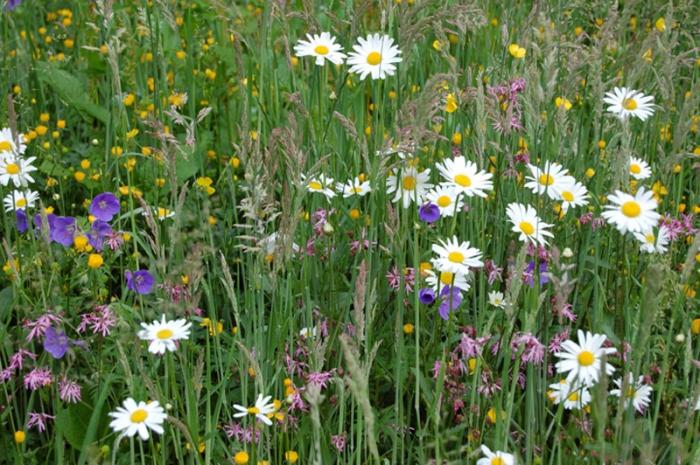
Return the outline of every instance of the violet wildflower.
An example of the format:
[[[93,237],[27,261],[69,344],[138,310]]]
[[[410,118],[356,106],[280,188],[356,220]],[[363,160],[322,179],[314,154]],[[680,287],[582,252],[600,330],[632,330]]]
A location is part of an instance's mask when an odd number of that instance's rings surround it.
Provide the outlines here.
[[[47,227],[47,235],[51,241],[51,232],[54,227],[54,222],[57,216],[53,214],[46,214],[46,221],[45,225],[41,214],[38,213],[34,216],[33,220],[36,230],[40,231],[44,231],[44,225]]]
[[[344,450],[346,446],[346,433],[342,433],[344,434],[336,435],[332,435],[331,438],[331,443],[336,449],[338,453],[342,453]]]
[[[100,251],[103,249],[103,245],[108,234],[112,233],[112,228],[108,223],[102,220],[98,219],[92,223],[91,231],[87,235],[89,243],[95,250]]]
[[[93,200],[89,208],[90,214],[102,221],[107,222],[111,221],[114,216],[119,213],[120,207],[119,201],[113,193],[109,192],[105,192],[96,196]]]
[[[86,331],[88,327],[92,330],[93,334],[100,333],[103,337],[108,335],[112,327],[116,325],[117,322],[116,317],[112,312],[108,305],[100,305],[102,306],[97,306],[93,312],[81,315],[81,321],[77,328],[77,333],[82,333]]]
[[[459,288],[451,286],[444,286],[440,293],[441,303],[439,307],[439,314],[442,319],[447,320],[449,319],[449,313],[457,309],[461,303],[462,299],[462,295]]]
[[[422,288],[419,292],[419,300],[422,304],[426,305],[430,305],[436,300],[435,292],[432,288]]]
[[[545,347],[536,337],[529,333],[521,333],[516,335],[511,342],[511,350],[512,356],[514,359],[516,354],[522,347],[521,360],[524,364],[530,363],[538,366],[543,361],[545,352]]]
[[[5,7],[7,11],[8,10],[11,11],[21,4],[22,0],[7,0],[7,3]]]
[[[15,211],[16,215],[16,228],[19,233],[25,233],[28,228],[28,221],[27,214],[22,209],[18,209]]]
[[[49,369],[45,368],[35,368],[25,376],[23,381],[25,389],[32,390],[36,390],[42,387],[48,386],[53,382],[53,378],[51,373]]]
[[[429,202],[421,206],[419,210],[419,219],[427,223],[431,224],[437,221],[440,217],[440,210],[438,206],[434,204]]]
[[[50,326],[45,330],[44,349],[49,352],[54,359],[61,359],[67,351],[69,347],[69,339],[63,331],[57,331],[52,327]]]
[[[80,385],[73,381],[63,378],[58,385],[59,391],[59,395],[62,401],[69,403],[78,403],[81,399],[81,389]]]
[[[50,224],[50,237],[52,241],[57,242],[65,247],[69,247],[73,245],[74,236],[77,228],[76,225],[76,219],[73,217],[68,217],[56,216]]]
[[[126,282],[126,287],[130,290],[142,295],[151,294],[155,281],[154,277],[146,270],[139,270],[132,272],[127,270],[125,273]]]
[[[40,432],[44,432],[46,429],[46,422],[55,418],[54,416],[43,413],[29,412],[29,418],[26,425],[28,429],[36,428]]]

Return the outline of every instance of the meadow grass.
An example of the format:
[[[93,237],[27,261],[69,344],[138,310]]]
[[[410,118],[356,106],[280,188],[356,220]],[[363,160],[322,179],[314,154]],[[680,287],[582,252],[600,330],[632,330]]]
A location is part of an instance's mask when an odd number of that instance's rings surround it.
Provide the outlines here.
[[[654,464],[693,465],[700,463],[700,229],[700,48],[700,7],[696,2],[439,0],[352,1],[98,0],[14,0],[0,12],[1,86],[0,193],[3,198],[0,306],[0,463],[31,464],[476,464],[483,465]],[[295,56],[298,40],[328,31],[349,55],[358,38],[377,33],[391,37],[401,53],[394,75],[362,79],[346,64],[317,66],[313,57]],[[417,175],[436,186],[444,181],[438,165],[463,157],[491,181],[483,196],[462,193],[463,208],[432,221]],[[600,335],[609,353],[595,362],[610,363],[615,372],[577,390],[557,364],[564,340],[579,342],[578,330]],[[649,245],[602,217],[617,190],[634,195],[649,190],[656,213]],[[443,275],[433,246],[454,237],[479,251],[481,262],[464,275],[470,289],[441,291],[458,283],[453,275],[430,296],[428,278]],[[546,162],[561,164],[590,193],[584,205],[562,208],[563,197],[525,187],[533,167],[544,168]],[[109,424],[127,398],[163,406],[167,419],[144,440]],[[628,87],[655,98],[652,116],[618,118],[602,99],[616,87]],[[172,349],[152,354],[144,326],[163,317],[192,325]],[[551,237],[539,244],[506,213],[514,202],[532,207]],[[16,187],[11,165],[22,141],[34,167],[33,181]],[[119,210],[102,222],[95,196],[112,192]],[[340,185],[356,177],[372,186],[367,195],[343,195]],[[651,174],[643,178],[631,168],[630,156],[648,163]],[[17,196],[31,192],[38,198],[20,206]],[[649,398],[637,409],[627,394]],[[400,184],[398,196],[386,185],[390,177]],[[572,387],[557,400],[556,385]],[[272,399],[256,405],[259,394]]]

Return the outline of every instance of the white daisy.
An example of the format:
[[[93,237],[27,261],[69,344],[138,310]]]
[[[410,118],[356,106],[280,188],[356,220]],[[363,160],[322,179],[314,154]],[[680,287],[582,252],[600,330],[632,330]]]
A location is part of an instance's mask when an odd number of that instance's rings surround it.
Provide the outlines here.
[[[249,415],[254,415],[259,420],[268,425],[273,423],[267,415],[274,413],[275,409],[274,404],[269,401],[273,398],[270,396],[264,397],[260,393],[253,407],[247,407],[236,404],[232,407],[239,411],[233,415],[236,418],[240,418]]]
[[[14,154],[15,155],[23,155],[25,151],[26,147],[23,141],[23,136],[19,134],[19,146],[15,141],[10,128],[2,128],[0,131],[0,157]]]
[[[652,172],[649,165],[644,160],[634,157],[630,157],[629,166],[629,175],[637,180],[641,180],[646,179],[652,176]]]
[[[570,207],[575,207],[588,205],[589,201],[588,189],[580,182],[574,182],[573,184],[563,187],[559,196],[559,200],[562,202],[561,207],[564,214],[567,212]]]
[[[420,173],[415,167],[405,167],[398,172],[387,177],[387,194],[395,193],[393,200],[395,203],[401,201],[404,208],[408,208],[411,202],[422,203],[425,195],[433,186],[428,180],[429,179],[430,169],[426,169]]]
[[[342,52],[342,46],[334,41],[337,40],[328,32],[322,32],[320,35],[316,34],[306,34],[307,40],[300,39],[294,47],[295,55],[299,57],[310,56],[315,57],[315,64],[319,66],[323,66],[327,60],[337,65],[342,64],[346,55]]]
[[[631,405],[633,405],[635,410],[640,413],[643,413],[650,404],[650,398],[653,388],[650,386],[644,383],[644,376],[640,376],[635,384],[632,373],[628,373],[627,385],[624,388],[624,407],[627,408]],[[623,396],[623,380],[622,378],[614,380],[614,384],[618,387],[610,391],[610,395],[619,397]]]
[[[399,63],[403,59],[398,55],[402,52],[394,45],[393,39],[385,35],[378,34],[368,35],[366,39],[358,38],[358,44],[353,46],[354,52],[350,53],[347,62],[351,67],[349,71],[360,75],[360,79],[364,80],[369,74],[373,80],[378,79],[385,79],[386,76],[391,76],[395,74],[396,67],[395,63]]]
[[[481,458],[477,461],[476,465],[516,465],[515,457],[511,454],[506,453],[501,451],[496,451],[492,452],[487,446],[481,444],[481,450],[485,457]]]
[[[355,177],[354,179],[350,180],[343,184],[339,184],[338,189],[343,192],[343,197],[346,198],[356,195],[359,196],[364,196],[370,192],[371,192],[371,186],[369,181],[361,181],[359,177]]]
[[[458,194],[452,185],[440,185],[431,191],[426,195],[426,199],[432,203],[438,206],[441,216],[452,217],[457,212],[462,211],[465,203],[460,199]]]
[[[3,200],[6,212],[10,212],[16,210],[25,210],[29,208],[33,208],[36,202],[39,198],[38,192],[30,191],[23,192],[15,189],[13,192],[6,195]]]
[[[564,341],[561,345],[561,351],[554,354],[558,358],[562,359],[555,364],[557,372],[561,374],[568,373],[566,380],[570,383],[576,380],[586,386],[591,386],[598,382],[600,378],[602,369],[602,358],[607,355],[617,352],[615,348],[603,348],[602,346],[607,338],[602,334],[594,334],[578,330],[578,344],[570,340]],[[610,364],[606,363],[605,368],[606,374],[611,375],[614,371],[614,367]]]
[[[606,211],[601,214],[609,223],[615,225],[620,232],[624,235],[627,231],[634,232],[643,232],[651,230],[654,225],[656,225],[660,217],[659,213],[655,211],[657,207],[657,203],[653,196],[653,191],[646,191],[642,186],[634,196],[617,190],[614,195],[609,195],[609,200],[613,203],[605,206]]]
[[[663,225],[658,228],[657,234],[654,234],[653,228],[645,233],[635,232],[634,237],[641,242],[640,251],[652,254],[655,253],[665,253],[667,250],[667,246],[670,240],[669,231],[666,226]]]
[[[426,283],[437,293],[445,286],[452,286],[467,292],[470,288],[469,275],[458,273],[452,273],[448,271],[443,271],[439,272],[439,278],[437,273],[432,270],[426,270],[427,277],[425,279]]]
[[[442,177],[446,180],[448,185],[452,186],[458,194],[463,193],[469,197],[474,196],[486,197],[487,195],[485,191],[493,189],[492,174],[479,169],[475,163],[466,160],[464,156],[458,156],[451,159],[449,158],[438,164],[436,166]]]
[[[148,348],[149,352],[156,354],[161,354],[165,353],[166,349],[172,352],[175,351],[177,347],[175,342],[181,340],[185,340],[189,339],[191,323],[183,319],[167,321],[165,315],[163,315],[161,321],[154,320],[152,324],[141,323],[143,329],[138,332],[138,337],[143,340],[151,341]]]
[[[470,268],[476,268],[484,266],[481,260],[482,251],[471,247],[469,241],[461,242],[454,236],[446,241],[441,240],[439,244],[432,244],[432,251],[439,256],[432,261],[439,272],[446,271],[456,274],[461,274],[465,275],[470,272]]]
[[[568,170],[564,168],[560,164],[547,161],[543,169],[528,163],[528,168],[532,175],[526,177],[525,187],[529,188],[535,193],[541,195],[546,193],[551,199],[555,200],[559,199],[563,190],[567,190],[575,183],[575,179],[568,174]]]
[[[591,400],[591,395],[587,388],[577,383],[569,383],[566,379],[562,379],[559,383],[554,383],[549,385],[549,389],[547,393],[548,398],[556,405],[557,405],[563,402],[565,410],[579,410],[586,406]]]
[[[519,239],[524,242],[530,242],[537,244],[546,245],[545,236],[553,238],[553,234],[548,230],[552,225],[542,222],[537,215],[536,210],[532,207],[523,205],[519,203],[512,203],[507,206],[506,212],[513,226],[512,231],[520,234]]]
[[[123,431],[122,435],[132,437],[138,432],[141,439],[145,441],[149,439],[149,429],[159,434],[163,434],[163,423],[166,419],[167,415],[164,410],[157,401],[147,403],[142,401],[137,404],[133,398],[128,398],[123,402],[123,406],[118,407],[115,412],[110,412],[108,415],[115,419],[111,421],[110,426],[115,432]]]
[[[488,292],[489,304],[498,308],[504,308],[505,306],[505,301],[503,292],[497,291]]]
[[[323,174],[318,175],[320,176],[307,179],[303,175],[302,177],[305,183],[307,190],[314,193],[320,193],[324,195],[329,199],[333,198],[336,194],[334,187],[335,182],[332,178],[328,177]]]
[[[654,113],[653,96],[646,96],[638,91],[624,87],[621,88],[615,87],[613,91],[607,92],[604,97],[604,102],[608,104],[607,111],[613,113],[619,118],[623,120],[630,116],[634,116],[640,118],[643,122]]]
[[[35,181],[29,173],[38,169],[31,164],[37,157],[30,157],[25,159],[17,155],[0,155],[0,185],[7,186],[11,180],[16,188],[27,186],[30,183]]]

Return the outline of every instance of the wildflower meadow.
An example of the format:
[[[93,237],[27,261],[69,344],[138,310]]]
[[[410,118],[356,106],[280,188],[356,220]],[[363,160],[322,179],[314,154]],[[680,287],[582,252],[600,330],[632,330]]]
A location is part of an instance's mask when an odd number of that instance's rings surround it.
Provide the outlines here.
[[[700,31],[700,2],[688,0],[352,0],[0,0],[0,464],[377,465],[700,465]]]

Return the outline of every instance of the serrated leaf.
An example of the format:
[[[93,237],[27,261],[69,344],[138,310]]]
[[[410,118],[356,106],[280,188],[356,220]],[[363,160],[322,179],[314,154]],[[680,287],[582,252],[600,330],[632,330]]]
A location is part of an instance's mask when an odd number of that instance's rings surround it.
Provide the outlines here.
[[[37,75],[40,80],[52,88],[52,89],[67,105],[75,108],[82,112],[86,113],[102,122],[102,123],[107,124],[109,117],[109,112],[104,108],[89,100],[87,96],[87,92],[82,82],[76,77],[70,73],[57,67],[45,62],[38,62],[36,66]]]

